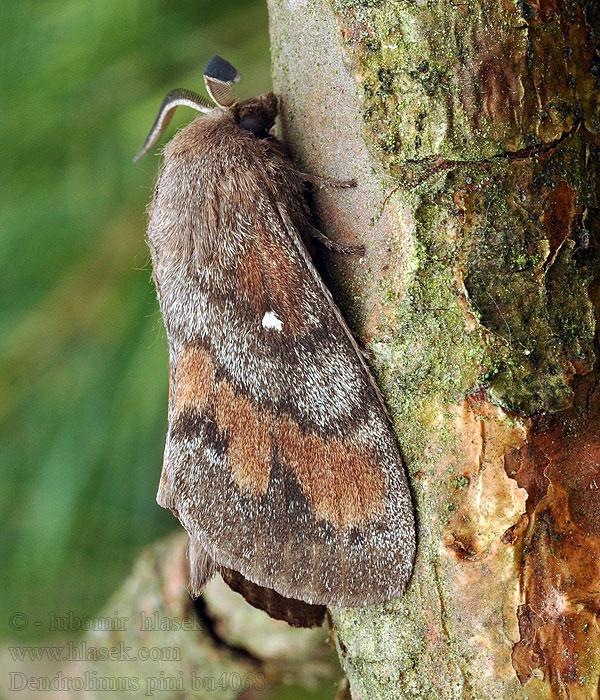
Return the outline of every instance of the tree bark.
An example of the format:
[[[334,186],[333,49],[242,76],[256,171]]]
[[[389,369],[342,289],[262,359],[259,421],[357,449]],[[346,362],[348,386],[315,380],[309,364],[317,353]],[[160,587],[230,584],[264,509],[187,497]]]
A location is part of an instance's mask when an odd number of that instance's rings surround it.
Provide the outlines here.
[[[600,11],[591,0],[473,0],[456,4],[445,0],[269,0],[275,88],[281,99],[283,132],[294,157],[309,171],[329,177],[357,177],[358,188],[344,192],[319,192],[316,198],[323,228],[336,240],[367,245],[363,258],[323,254],[323,271],[358,338],[372,352],[372,366],[391,409],[411,479],[418,521],[419,551],[412,583],[404,599],[365,609],[332,610],[338,650],[355,698],[438,698],[451,699],[598,698],[600,677],[600,399],[596,321],[600,309],[597,207],[600,62],[597,53]]]

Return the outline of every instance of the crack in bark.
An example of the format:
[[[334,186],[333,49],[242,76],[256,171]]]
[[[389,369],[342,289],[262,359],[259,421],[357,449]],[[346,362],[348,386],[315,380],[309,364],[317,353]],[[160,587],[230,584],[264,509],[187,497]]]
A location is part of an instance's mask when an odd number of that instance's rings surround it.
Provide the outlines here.
[[[440,608],[440,625],[448,647],[452,648],[452,640],[446,621],[446,609],[442,594],[442,588],[438,572],[438,567],[437,562],[433,561],[432,566],[435,587],[438,597]],[[464,670],[455,658],[454,661],[455,665],[462,679],[462,684],[464,689],[471,691],[472,689]]]
[[[514,161],[523,161],[553,152],[566,140],[574,136],[582,125],[582,119],[578,118],[572,127],[563,133],[559,138],[547,143],[515,151],[504,151],[486,159],[476,160],[462,160],[446,159],[441,156],[434,156],[418,160],[408,160],[404,162],[409,166],[423,167],[424,172],[415,178],[415,171],[408,172],[405,179],[386,196],[382,204],[382,210],[393,195],[400,189],[409,190],[418,186],[428,179],[440,173],[449,171],[460,166],[485,165],[490,165],[501,160]]]
[[[226,649],[235,655],[243,658],[255,664],[260,667],[263,665],[263,660],[259,658],[246,648],[232,644],[218,632],[217,623],[209,613],[204,598],[200,597],[193,600],[193,609],[196,615],[203,625],[206,633],[209,638],[217,648]]]

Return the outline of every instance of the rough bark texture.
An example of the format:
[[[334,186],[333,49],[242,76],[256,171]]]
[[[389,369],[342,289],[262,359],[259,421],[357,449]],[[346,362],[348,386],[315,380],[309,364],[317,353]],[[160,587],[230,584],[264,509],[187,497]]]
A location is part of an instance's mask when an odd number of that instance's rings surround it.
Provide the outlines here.
[[[317,202],[324,230],[344,243],[365,242],[367,251],[362,259],[323,255],[323,269],[358,337],[372,353],[373,367],[394,415],[399,440],[409,469],[419,521],[419,555],[411,587],[404,599],[372,608],[332,611],[340,656],[355,698],[531,699],[600,697],[600,429],[596,323],[599,310],[598,139],[600,120],[598,39],[600,24],[598,4],[586,0],[472,1],[416,0],[270,0],[275,88],[281,97],[283,132],[293,153],[307,170],[326,176],[358,178],[356,191],[318,193]]]

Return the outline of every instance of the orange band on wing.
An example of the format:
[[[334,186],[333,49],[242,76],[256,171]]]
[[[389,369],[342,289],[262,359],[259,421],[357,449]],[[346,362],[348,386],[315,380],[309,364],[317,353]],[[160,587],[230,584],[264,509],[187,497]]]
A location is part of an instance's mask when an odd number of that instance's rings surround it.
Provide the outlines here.
[[[210,357],[202,348],[195,346],[188,346],[180,352],[177,362],[175,384],[175,397],[173,409],[175,414],[179,413],[182,409],[188,407],[202,411],[206,406],[213,391],[214,377],[214,365]]]
[[[216,421],[220,431],[227,431],[228,439],[227,459],[235,482],[239,488],[255,497],[262,496],[268,491],[273,453],[272,447],[271,426],[268,416],[259,414],[256,409],[246,397],[235,395],[227,381],[221,381],[217,389],[216,408]]]
[[[279,422],[278,439],[281,459],[294,473],[304,493],[308,497],[317,516],[340,528],[348,528],[362,524],[372,516],[383,512],[385,485],[380,469],[375,466],[376,460],[360,452],[353,446],[331,437],[326,441],[313,433],[304,433],[296,423],[286,418]]]

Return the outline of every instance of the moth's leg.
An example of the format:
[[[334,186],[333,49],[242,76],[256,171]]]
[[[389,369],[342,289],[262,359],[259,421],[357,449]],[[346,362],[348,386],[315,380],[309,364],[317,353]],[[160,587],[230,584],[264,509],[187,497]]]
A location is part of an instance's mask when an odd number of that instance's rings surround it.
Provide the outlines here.
[[[305,181],[313,184],[321,188],[329,187],[334,188],[342,189],[355,187],[357,183],[355,179],[341,180],[329,178],[325,178],[296,170],[295,172]]]
[[[344,254],[352,254],[363,253],[365,249],[363,245],[353,246],[344,246],[333,241],[315,226],[305,217],[300,227],[302,233],[306,236],[310,236],[318,240],[329,249]],[[298,231],[298,227],[293,222],[289,215],[285,206],[280,202],[277,203],[278,210],[288,231],[293,232]]]
[[[307,224],[307,231],[312,237],[321,242],[324,246],[333,251],[344,254],[355,254],[364,253],[365,250],[364,245],[350,246],[342,245],[333,241],[316,227],[311,224]]]
[[[310,236],[319,241],[329,249],[342,254],[354,254],[363,253],[365,249],[363,245],[353,246],[344,246],[333,241],[312,224],[308,224],[307,230]],[[297,170],[294,170],[300,178],[321,188],[328,187],[343,189],[357,186],[356,180],[352,179],[346,180],[340,180],[328,178],[324,178]]]

